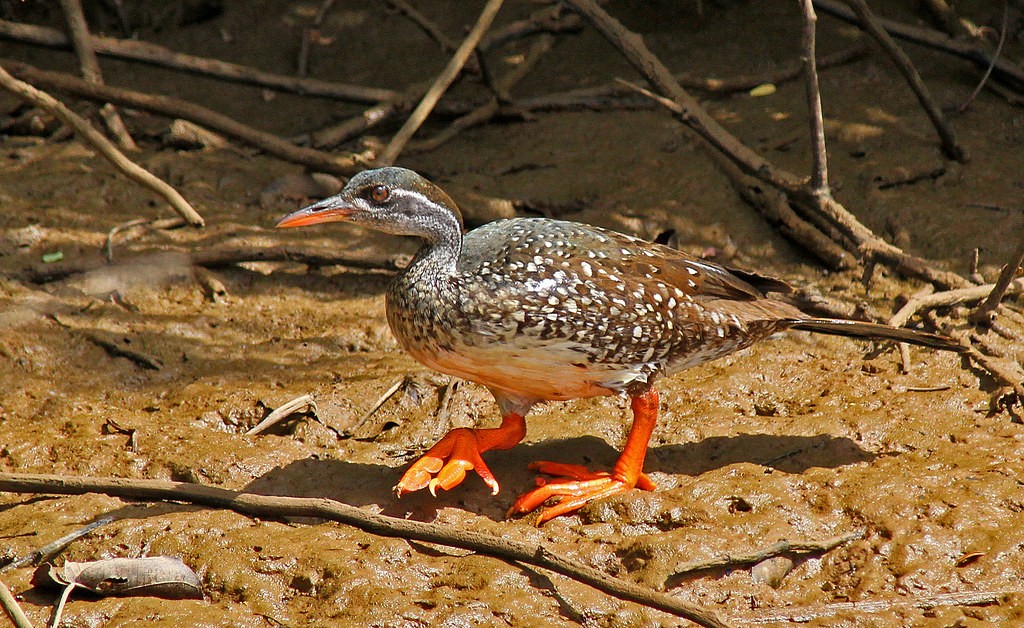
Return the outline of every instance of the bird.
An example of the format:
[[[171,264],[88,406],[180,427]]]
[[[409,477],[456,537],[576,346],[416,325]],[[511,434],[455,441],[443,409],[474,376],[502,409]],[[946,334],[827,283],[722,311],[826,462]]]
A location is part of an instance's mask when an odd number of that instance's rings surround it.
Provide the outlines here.
[[[407,468],[394,489],[398,496],[426,488],[436,496],[437,489],[452,490],[473,470],[496,496],[500,485],[480,454],[514,447],[526,436],[526,415],[539,403],[621,394],[629,398],[633,421],[618,460],[610,471],[593,471],[582,465],[545,461],[531,462],[530,468],[550,477],[513,501],[508,516],[537,512],[536,524],[574,512],[589,502],[634,489],[655,490],[655,484],[642,469],[660,407],[656,380],[744,349],[757,341],[787,329],[909,343],[958,352],[962,346],[946,336],[869,322],[813,317],[777,296],[792,290],[784,281],[719,265],[640,238],[582,223],[539,217],[519,217],[497,220],[465,233],[458,205],[439,187],[413,171],[395,166],[361,171],[352,177],[339,193],[284,216],[275,226],[285,228],[341,221],[392,234],[420,237],[423,243],[407,267],[392,280],[386,291],[386,318],[402,349],[431,369],[483,385],[492,393],[502,417],[498,428],[454,428]]]

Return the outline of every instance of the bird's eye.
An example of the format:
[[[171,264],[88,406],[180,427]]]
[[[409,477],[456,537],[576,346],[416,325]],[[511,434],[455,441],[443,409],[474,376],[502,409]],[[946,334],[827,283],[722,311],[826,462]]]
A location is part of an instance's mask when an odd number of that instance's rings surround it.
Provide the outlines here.
[[[390,197],[391,191],[386,185],[375,185],[370,189],[369,194],[371,200],[377,203],[382,203],[387,201]]]

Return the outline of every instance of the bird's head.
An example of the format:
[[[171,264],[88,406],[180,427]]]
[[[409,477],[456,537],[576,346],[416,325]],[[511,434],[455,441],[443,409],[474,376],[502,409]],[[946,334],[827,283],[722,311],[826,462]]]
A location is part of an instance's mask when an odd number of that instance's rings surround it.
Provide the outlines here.
[[[276,224],[278,228],[296,227],[338,221],[348,222],[394,234],[419,236],[432,241],[439,240],[453,231],[460,236],[462,228],[462,219],[457,206],[445,192],[413,171],[395,166],[360,172],[354,176],[338,194],[287,215]]]

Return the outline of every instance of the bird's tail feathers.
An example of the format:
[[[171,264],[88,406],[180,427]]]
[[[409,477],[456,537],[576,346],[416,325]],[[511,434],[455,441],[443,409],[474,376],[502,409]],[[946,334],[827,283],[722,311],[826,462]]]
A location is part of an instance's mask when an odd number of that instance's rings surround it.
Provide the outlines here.
[[[941,350],[962,352],[966,349],[954,339],[941,335],[875,323],[837,319],[826,319],[800,318],[787,321],[791,328],[826,334],[855,337],[882,339],[919,345]]]

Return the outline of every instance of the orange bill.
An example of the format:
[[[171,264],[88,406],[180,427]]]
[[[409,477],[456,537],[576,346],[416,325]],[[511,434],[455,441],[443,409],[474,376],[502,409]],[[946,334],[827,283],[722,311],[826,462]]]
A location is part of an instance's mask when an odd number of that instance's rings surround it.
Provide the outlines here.
[[[278,221],[276,228],[291,228],[337,221],[345,221],[351,214],[353,208],[342,204],[335,198],[328,198],[287,215]]]

